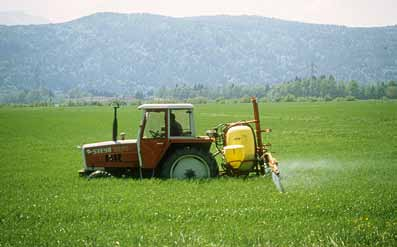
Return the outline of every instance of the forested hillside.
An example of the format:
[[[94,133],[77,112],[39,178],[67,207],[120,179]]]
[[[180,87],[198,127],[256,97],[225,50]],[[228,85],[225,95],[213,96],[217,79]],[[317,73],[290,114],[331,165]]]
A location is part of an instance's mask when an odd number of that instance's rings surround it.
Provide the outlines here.
[[[313,75],[332,74],[338,80],[355,80],[362,84],[373,82],[388,81],[397,79],[397,27],[359,28],[351,28],[340,26],[306,24],[252,16],[226,16],[175,18],[143,14],[123,14],[101,13],[79,19],[68,23],[26,26],[0,26],[0,97],[24,90],[29,91],[34,89],[47,90],[56,95],[75,95],[133,96],[140,93],[146,96],[152,94],[161,87],[201,84],[207,86],[231,84],[266,85],[292,80],[296,77],[305,78]]]

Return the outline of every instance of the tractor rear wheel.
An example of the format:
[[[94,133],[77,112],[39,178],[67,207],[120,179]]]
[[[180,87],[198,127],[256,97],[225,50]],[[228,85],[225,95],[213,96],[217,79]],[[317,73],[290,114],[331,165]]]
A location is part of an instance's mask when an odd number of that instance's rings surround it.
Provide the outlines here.
[[[201,149],[189,147],[190,148],[178,149],[171,154],[166,160],[163,164],[160,173],[161,177],[164,178],[189,179],[192,178],[207,178],[214,177],[218,175],[218,167],[216,162],[211,153],[201,150]]]

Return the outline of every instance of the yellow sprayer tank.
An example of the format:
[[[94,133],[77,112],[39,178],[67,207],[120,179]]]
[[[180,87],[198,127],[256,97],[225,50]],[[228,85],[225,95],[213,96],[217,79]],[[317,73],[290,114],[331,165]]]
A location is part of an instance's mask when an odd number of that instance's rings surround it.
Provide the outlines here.
[[[246,171],[251,169],[255,163],[256,158],[255,145],[255,138],[254,134],[252,130],[249,126],[243,125],[238,126],[234,126],[227,130],[225,139],[226,145],[223,149],[226,161],[228,163],[235,169],[238,169],[242,171]]]

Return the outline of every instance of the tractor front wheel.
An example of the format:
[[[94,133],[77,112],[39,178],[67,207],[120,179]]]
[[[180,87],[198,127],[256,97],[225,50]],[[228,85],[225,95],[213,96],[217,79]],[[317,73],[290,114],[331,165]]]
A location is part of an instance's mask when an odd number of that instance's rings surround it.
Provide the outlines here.
[[[171,154],[166,160],[163,164],[161,171],[161,178],[172,178],[181,179],[200,178],[198,179],[214,177],[218,175],[218,168],[217,164],[215,160],[211,154],[200,149],[194,148],[186,148],[182,149],[178,149]]]

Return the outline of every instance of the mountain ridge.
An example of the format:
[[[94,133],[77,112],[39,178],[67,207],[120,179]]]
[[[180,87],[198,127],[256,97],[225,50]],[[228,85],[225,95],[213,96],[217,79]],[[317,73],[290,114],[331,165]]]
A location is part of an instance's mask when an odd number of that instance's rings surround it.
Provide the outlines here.
[[[312,23],[308,22],[291,20],[282,19],[280,18],[257,15],[244,14],[240,15],[231,15],[227,14],[211,15],[189,16],[179,17],[170,16],[158,14],[142,12],[143,13],[126,13],[110,12],[106,11],[104,12],[98,12],[88,15],[79,17],[75,19],[68,21],[58,23],[56,24],[61,24],[65,23],[78,21],[82,19],[93,19],[97,17],[104,16],[120,16],[118,15],[127,16],[149,16],[170,19],[178,19],[197,20],[201,20],[223,18],[243,18],[262,19],[270,21],[276,21],[288,23],[303,24],[308,25],[319,26],[323,26],[342,27],[356,29],[371,29],[378,28],[397,27],[397,22],[396,24],[388,25],[362,26],[354,26],[334,24]]]

